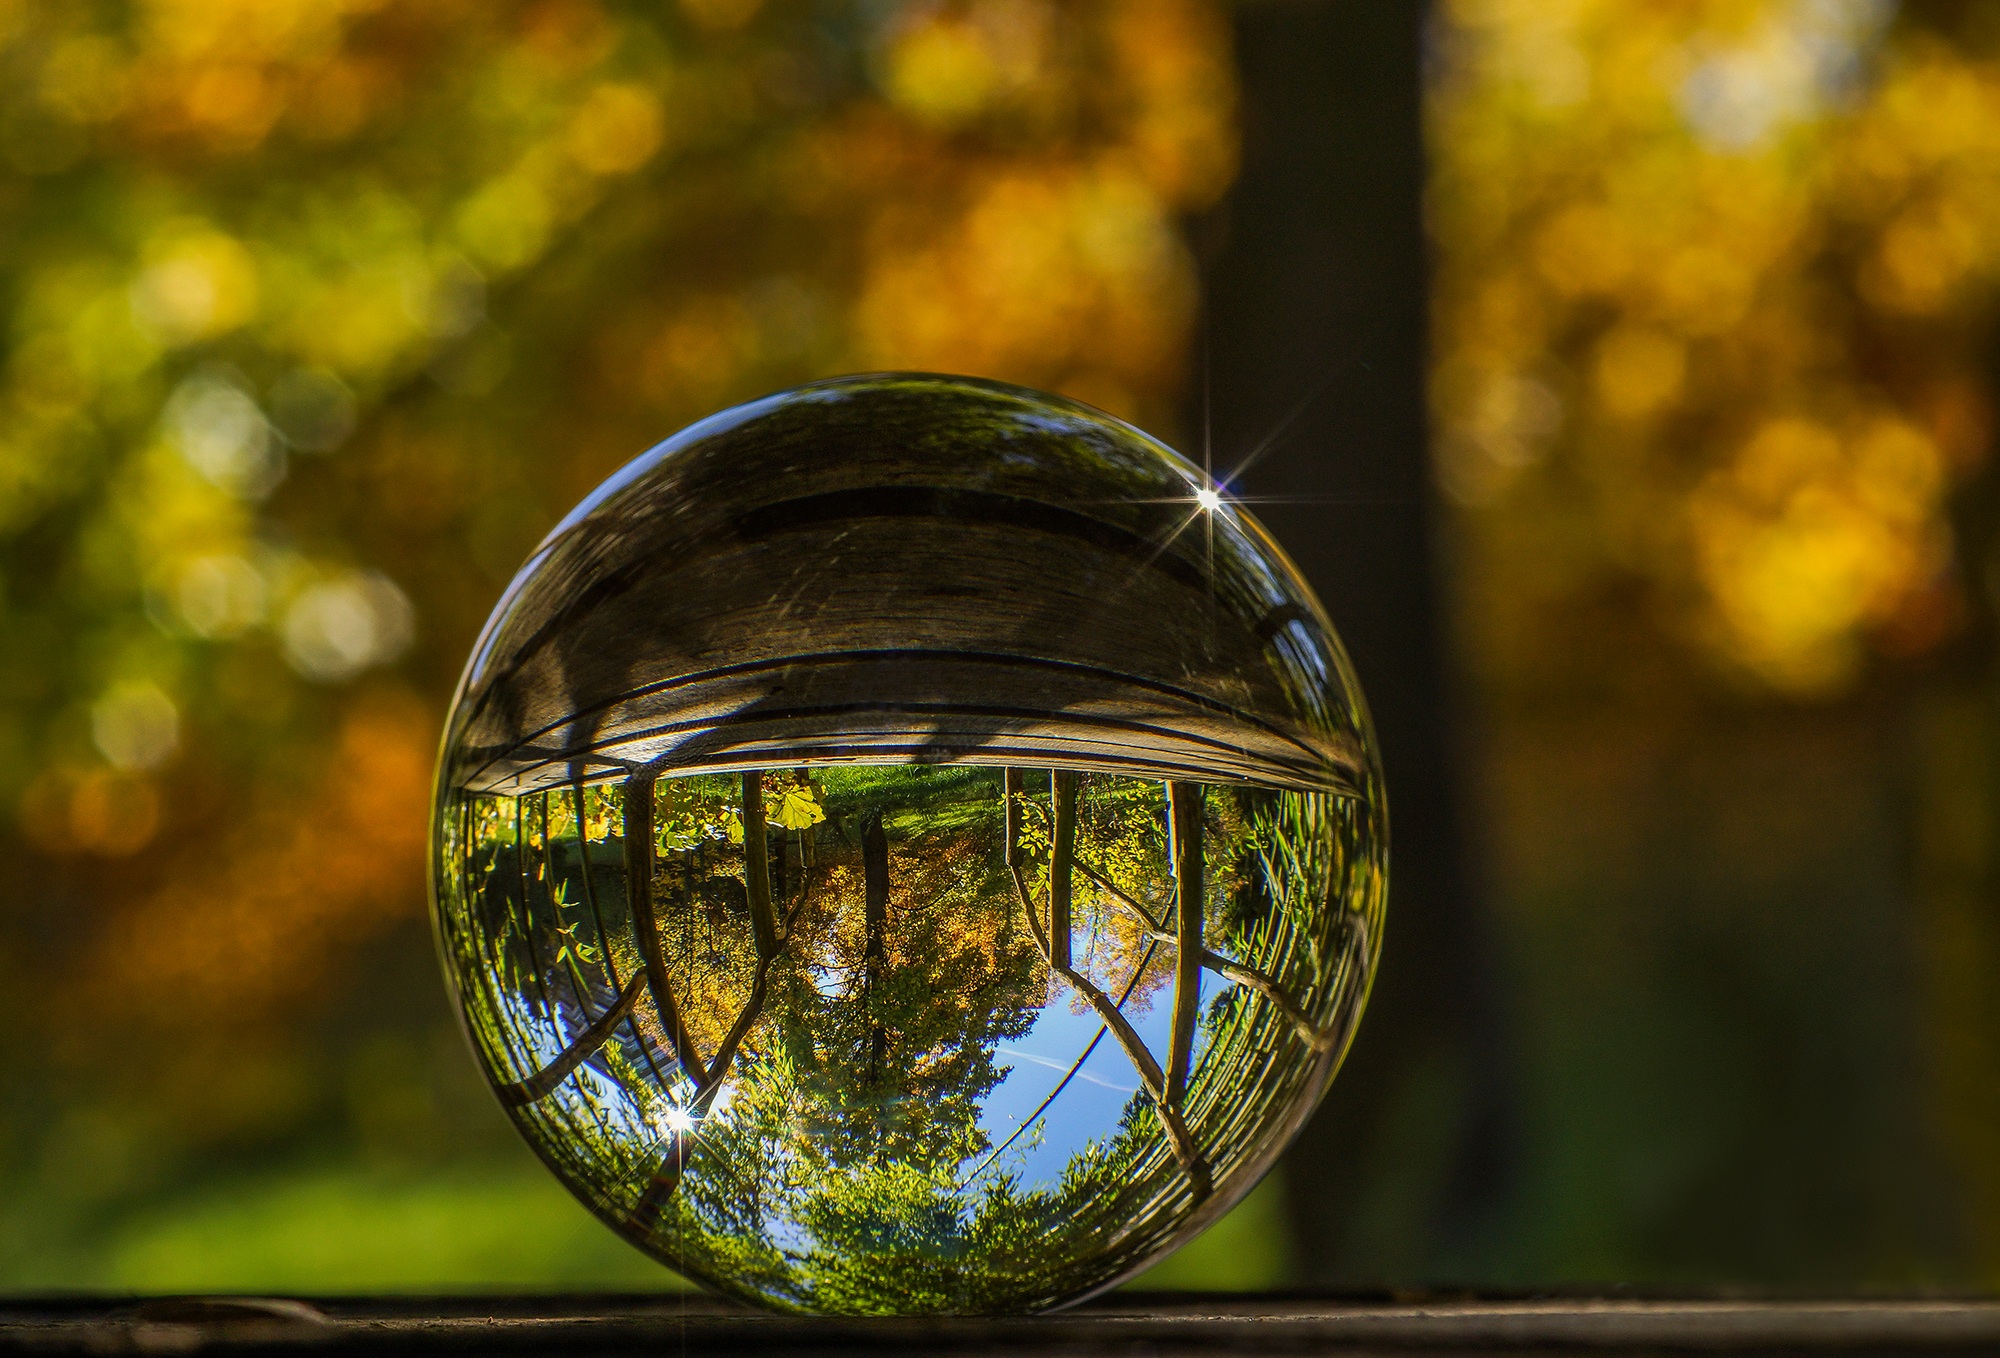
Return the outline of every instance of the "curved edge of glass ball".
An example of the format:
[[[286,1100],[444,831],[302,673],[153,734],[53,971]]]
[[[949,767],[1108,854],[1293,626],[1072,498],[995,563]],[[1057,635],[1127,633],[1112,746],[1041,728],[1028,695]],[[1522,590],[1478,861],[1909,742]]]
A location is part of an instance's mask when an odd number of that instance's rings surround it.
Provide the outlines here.
[[[1284,788],[1352,799],[1366,823],[1355,905],[1369,923],[1358,991],[1339,1043],[1315,1055],[1300,1094],[1212,1193],[1074,1292],[1030,1309],[1066,1307],[1128,1281],[1200,1233],[1247,1195],[1312,1113],[1344,1056],[1376,967],[1387,878],[1387,813],[1375,743],[1359,685],[1320,604],[1268,532],[1181,455],[1128,424],[1074,401],[991,381],[893,372],[838,378],[774,394],[700,420],[628,463],[581,502],[537,548],[496,605],[460,678],[439,758],[437,807],[469,793],[515,796],[631,775],[675,776],[815,763],[1040,764],[1133,777]],[[719,1290],[768,1306],[771,1299],[689,1270],[645,1231],[598,1211],[638,1247]],[[440,868],[433,876],[433,919],[455,993]],[[532,1146],[580,1199],[595,1199],[522,1128]],[[433,863],[441,863],[443,824],[433,817]]]
[[[515,793],[618,771],[594,756],[613,747],[671,773],[754,765],[776,747],[823,749],[828,757],[1005,763],[1008,742],[1066,754],[1080,766],[1364,793],[1380,778],[1359,683],[1320,605],[1276,542],[1243,506],[1217,497],[1201,470],[1140,430],[1076,402],[994,382],[923,374],[876,374],[817,382],[734,407],[694,424],[624,466],[563,519],[514,578],[475,646],[455,699],[445,744],[466,787]],[[863,701],[927,714],[901,730],[863,732],[809,717]],[[851,541],[860,524],[880,531],[863,554]],[[839,570],[810,569],[814,555],[839,558]],[[703,713],[729,716],[695,732]]]

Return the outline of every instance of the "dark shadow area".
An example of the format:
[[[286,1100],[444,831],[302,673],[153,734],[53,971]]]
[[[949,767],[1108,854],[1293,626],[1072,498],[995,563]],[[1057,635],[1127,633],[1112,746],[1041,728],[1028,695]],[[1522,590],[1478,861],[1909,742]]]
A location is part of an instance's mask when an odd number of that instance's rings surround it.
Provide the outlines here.
[[[1362,7],[1274,4],[1245,7],[1236,24],[1245,138],[1242,174],[1224,209],[1208,226],[1210,448],[1218,477],[1248,460],[1232,488],[1249,498],[1322,597],[1360,675],[1380,740],[1392,810],[1392,906],[1387,947],[1364,1027],[1327,1103],[1288,1156],[1284,1170],[1301,1281],[1346,1282],[1475,1274],[1509,1187],[1514,1159],[1514,1072],[1500,990],[1504,982],[1479,885],[1464,799],[1464,718],[1454,677],[1424,411],[1426,271],[1421,219],[1420,50],[1423,6],[1398,3]]]

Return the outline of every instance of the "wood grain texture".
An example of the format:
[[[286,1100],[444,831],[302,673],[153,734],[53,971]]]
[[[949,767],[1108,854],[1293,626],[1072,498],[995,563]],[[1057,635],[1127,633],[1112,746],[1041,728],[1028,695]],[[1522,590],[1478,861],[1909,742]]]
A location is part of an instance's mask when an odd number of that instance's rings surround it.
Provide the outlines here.
[[[1063,1354],[1385,1353],[1523,1354],[1596,1352],[1742,1354],[1831,1353],[1886,1354],[1990,1351],[2000,1344],[2000,1302],[1988,1300],[1835,1300],[1423,1299],[1400,1301],[1291,1297],[1255,1298],[1125,1295],[1040,1318],[865,1320],[804,1319],[762,1315],[701,1297],[649,1296],[298,1300],[245,1298],[15,1300],[0,1304],[0,1350],[49,1353],[188,1352],[691,1354]]]

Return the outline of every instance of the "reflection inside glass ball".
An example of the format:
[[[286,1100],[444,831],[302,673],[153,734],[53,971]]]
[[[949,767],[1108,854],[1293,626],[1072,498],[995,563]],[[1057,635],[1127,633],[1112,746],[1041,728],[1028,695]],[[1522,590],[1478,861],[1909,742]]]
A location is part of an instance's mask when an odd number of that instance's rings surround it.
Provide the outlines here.
[[[987,1312],[1049,1308],[1115,1284],[1195,1234],[1248,1190],[1311,1110],[1352,1034],[1380,946],[1386,848],[1379,774],[1357,688],[1317,604],[1260,528],[1168,449],[1108,417],[1053,397],[959,379],[888,375],[802,387],[696,425],[620,472],[557,528],[510,588],[474,652],[447,730],[433,831],[439,950],[479,1060],[521,1132],[581,1200],[640,1247],[718,1290],[779,1309],[856,1313]]]

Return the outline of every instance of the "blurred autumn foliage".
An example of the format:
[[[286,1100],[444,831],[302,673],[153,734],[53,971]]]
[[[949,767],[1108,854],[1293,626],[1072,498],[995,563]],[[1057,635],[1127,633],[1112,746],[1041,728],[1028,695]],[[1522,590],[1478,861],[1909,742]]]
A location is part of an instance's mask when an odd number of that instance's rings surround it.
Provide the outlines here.
[[[1462,650],[1488,733],[1481,783],[1519,1031],[1524,1132],[1513,1220],[1467,1271],[1524,1280],[1573,1276],[1893,1285],[2000,1280],[2000,679],[1993,644],[2000,589],[2000,487],[1993,461],[2000,284],[2000,6],[1972,0],[1446,0],[1436,8],[1430,91],[1434,472],[1449,501]]]
[[[1875,0],[1511,4],[1464,0],[1445,9],[1452,27],[1433,106],[1434,226],[1442,246],[1435,387],[1441,480],[1470,516],[1495,567],[1476,582],[1482,663],[1528,683],[1551,629],[1611,623],[1637,585],[1646,607],[1624,623],[1681,635],[1720,671],[1785,694],[1828,694],[1858,682],[1875,662],[1931,651],[1964,626],[1969,601],[1955,573],[1951,497],[1985,466],[1992,419],[1988,345],[2000,248],[2000,27],[1960,39]]]
[[[897,366],[988,374],[1073,394],[1156,427],[1172,422],[1189,350],[1196,281],[1177,221],[1215,202],[1234,171],[1233,80],[1225,14],[1202,0],[1060,6],[1028,0],[946,5],[725,0],[407,5],[208,0],[69,5],[0,1],[0,485],[0,801],[19,870],[0,915],[6,1101],[0,1116],[0,1277],[116,1281],[78,1235],[196,1183],[218,1157],[281,1158],[332,1140],[428,1076],[382,1076],[381,1045],[436,1009],[420,966],[404,970],[421,1000],[373,999],[386,958],[422,956],[422,841],[436,722],[479,622],[536,539],[582,494],[631,455],[713,408],[826,373]]]
[[[446,1023],[422,924],[421,849],[434,732],[474,631],[523,556],[573,502],[632,454],[718,406],[821,374],[892,366],[973,372],[1069,393],[1172,436],[1184,407],[1200,296],[1183,224],[1221,201],[1236,169],[1237,91],[1223,0],[361,0],[0,0],[0,828],[11,868],[0,921],[0,1286],[277,1286],[650,1280],[537,1176],[482,1180],[468,1165],[520,1161]],[[1450,1098],[1420,1070],[1354,1234],[1357,1278],[1993,1283],[2000,1267],[2000,780],[1993,323],[2000,272],[2000,4],[1945,0],[1437,0],[1429,50],[1435,479],[1447,499],[1462,656],[1491,742],[1479,769],[1522,1055],[1523,1162],[1502,1233],[1446,1260],[1407,1252],[1446,1175],[1423,1157]],[[1249,1283],[1277,1281],[1283,1259],[1239,1238]]]

